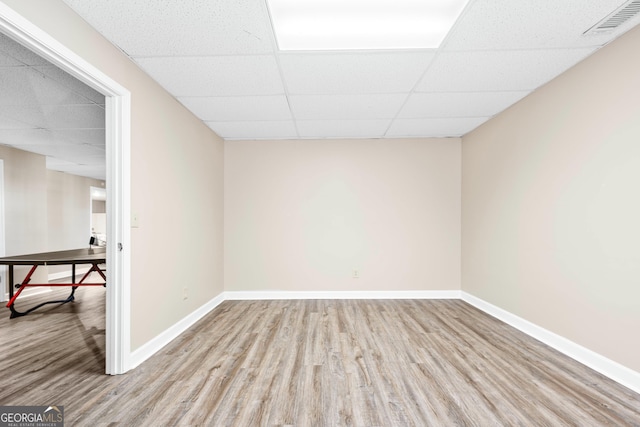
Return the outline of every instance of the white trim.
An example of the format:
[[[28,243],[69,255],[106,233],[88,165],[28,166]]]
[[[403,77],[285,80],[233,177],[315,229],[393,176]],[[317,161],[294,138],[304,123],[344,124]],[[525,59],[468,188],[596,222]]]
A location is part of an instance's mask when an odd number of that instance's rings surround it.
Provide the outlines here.
[[[223,292],[217,296],[160,334],[131,353],[129,369],[133,369],[151,357],[176,338],[219,305],[225,300]]]
[[[111,375],[128,371],[130,351],[130,259],[129,200],[130,174],[129,168],[130,144],[130,92],[85,60],[6,5],[0,2],[0,31],[95,89],[106,97],[106,134],[108,213],[107,233],[111,243],[107,248],[107,275],[109,279],[107,290],[106,325],[106,372]],[[118,243],[122,244],[124,251],[118,251]]]
[[[106,108],[107,200],[107,274],[108,280],[106,304],[106,344],[107,354],[105,371],[109,374],[121,374],[131,369],[130,332],[130,316],[131,242],[130,217],[130,148],[131,118],[131,94],[126,90],[119,96],[106,97]]]
[[[593,351],[579,345],[565,338],[487,302],[468,293],[462,292],[462,300],[534,338],[613,380],[640,394],[640,373],[632,370]]]
[[[437,290],[433,291],[230,291],[224,292],[224,300],[283,300],[306,299],[413,299],[460,299],[460,291],[454,290]]]

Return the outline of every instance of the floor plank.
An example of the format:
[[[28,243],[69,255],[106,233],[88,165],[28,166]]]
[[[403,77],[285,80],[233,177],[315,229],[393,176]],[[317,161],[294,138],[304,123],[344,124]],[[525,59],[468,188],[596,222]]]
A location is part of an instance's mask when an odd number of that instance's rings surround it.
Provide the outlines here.
[[[352,300],[226,301],[148,361],[124,376],[104,376],[104,288],[79,288],[77,301],[60,306],[48,306],[20,319],[0,318],[0,331],[3,343],[0,347],[0,405],[64,405],[67,425],[150,426],[154,425],[199,426],[525,426],[640,426],[640,395],[633,392],[459,300]],[[45,297],[33,296],[31,302]]]

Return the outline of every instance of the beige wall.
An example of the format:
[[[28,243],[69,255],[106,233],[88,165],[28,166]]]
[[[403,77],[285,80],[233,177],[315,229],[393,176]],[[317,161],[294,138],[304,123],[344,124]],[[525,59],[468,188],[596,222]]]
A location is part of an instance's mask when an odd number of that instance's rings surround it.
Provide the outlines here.
[[[91,185],[100,187],[101,181],[47,170],[44,156],[0,145],[0,157],[4,164],[5,224],[5,255],[16,255],[56,250],[74,249],[87,246],[89,233],[89,189]],[[54,267],[36,269],[33,282],[47,282],[47,274],[66,270],[68,267]],[[27,272],[28,268],[16,266],[14,283],[19,282]]]
[[[94,214],[106,214],[106,202],[102,200],[92,200],[92,207],[91,209]]]
[[[47,170],[47,211],[48,223],[47,227],[48,245],[47,250],[51,251],[73,249],[88,247],[90,235],[90,216],[91,210],[90,187],[104,187],[104,181],[73,175],[56,171]]]
[[[640,28],[630,32],[475,131],[463,138],[463,205],[462,286],[463,290],[556,333],[635,370],[640,372],[640,340],[635,339],[640,328],[640,74]]]
[[[3,161],[4,169],[5,243],[5,252],[6,256],[47,251],[47,195],[46,160],[43,156],[4,146],[0,146],[0,157]],[[26,267],[15,267],[15,284],[23,279],[27,271]],[[46,270],[40,269],[34,275],[33,282],[42,282],[47,280]]]
[[[104,187],[104,181],[69,174],[56,171],[46,170],[47,204],[47,225],[46,234],[48,251],[67,250],[87,247],[91,235],[90,231],[91,209],[90,190],[91,186],[98,187]],[[49,274],[72,271],[70,266],[60,265],[62,266],[49,266],[47,270]]]
[[[400,140],[235,141],[225,142],[225,290],[230,291],[282,290],[291,291],[388,291],[411,290],[460,290],[460,139],[407,139]],[[351,278],[357,268],[361,278]]]
[[[222,273],[223,263],[222,239],[223,141],[184,108],[119,51],[66,6],[61,0],[2,0],[9,6],[130,91],[132,95],[131,164],[131,208],[140,215],[139,228],[132,229],[131,346],[134,350],[164,331],[223,291]],[[182,289],[185,284],[189,287],[189,299],[183,300]]]

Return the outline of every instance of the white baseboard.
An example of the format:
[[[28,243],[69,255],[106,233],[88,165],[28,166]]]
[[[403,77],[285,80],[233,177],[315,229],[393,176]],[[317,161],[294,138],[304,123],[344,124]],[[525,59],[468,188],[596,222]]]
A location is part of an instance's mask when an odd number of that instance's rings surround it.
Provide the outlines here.
[[[127,370],[133,369],[151,357],[172,341],[225,300],[223,293],[217,296],[151,340],[139,348],[131,352],[127,361]]]
[[[500,320],[566,355],[615,381],[640,394],[640,373],[630,369],[597,353],[511,313],[463,291],[461,299],[488,314]]]
[[[448,290],[446,291],[225,291],[224,296],[225,300],[282,300],[305,299],[460,299],[461,292],[457,290]]]

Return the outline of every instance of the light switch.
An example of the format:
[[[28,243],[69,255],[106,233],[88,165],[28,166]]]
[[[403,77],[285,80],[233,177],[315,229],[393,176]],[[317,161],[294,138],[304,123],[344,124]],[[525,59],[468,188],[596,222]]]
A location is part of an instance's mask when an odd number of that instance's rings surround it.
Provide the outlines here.
[[[138,228],[139,226],[139,215],[137,212],[133,212],[131,218],[131,227],[134,228]]]

